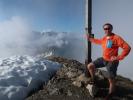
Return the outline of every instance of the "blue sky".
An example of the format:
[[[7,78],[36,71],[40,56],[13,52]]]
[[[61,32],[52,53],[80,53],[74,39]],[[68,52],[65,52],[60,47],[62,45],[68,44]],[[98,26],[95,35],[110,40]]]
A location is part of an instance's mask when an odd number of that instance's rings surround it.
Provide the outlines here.
[[[121,32],[128,33],[132,33],[131,29],[132,29],[133,24],[132,22],[133,14],[132,12],[133,8],[132,3],[133,5],[133,0],[92,0],[93,2],[93,17],[92,15],[93,21],[93,31],[96,32],[100,32],[102,31],[102,27],[101,27],[104,23],[109,22],[113,24],[114,26],[114,30],[121,33]]]
[[[102,28],[103,24],[108,22],[112,24],[114,28],[113,31],[115,33],[121,36],[124,40],[128,42],[132,49],[133,49],[133,44],[132,40],[133,36],[133,11],[132,13],[133,7],[133,0],[92,0],[93,2],[93,11],[92,18],[92,31],[95,35],[96,38],[99,38],[103,36],[104,34],[104,32]],[[121,61],[119,66],[118,69],[118,74],[122,74],[123,76],[131,78],[133,81],[133,72],[132,74],[133,69],[132,65],[133,65],[132,61],[133,55],[133,50],[131,50],[130,54],[122,61]],[[93,57],[96,58],[99,56],[101,56],[101,53],[99,53],[101,50],[102,49],[97,46],[93,45],[94,49],[93,50]]]
[[[14,16],[19,16],[27,20],[34,29],[42,31],[43,29],[45,30],[50,29],[58,31],[64,31],[81,32],[84,28],[84,0],[0,0],[0,22],[4,20],[7,20]]]
[[[85,16],[85,0],[0,0],[0,26],[3,26],[2,30],[1,28],[2,31],[5,25],[5,31],[7,26],[8,26],[9,30],[11,26],[14,25],[14,30],[17,22],[19,26],[23,26],[22,29],[24,28],[25,30],[27,24],[22,22],[26,21],[32,28],[32,30],[39,31],[48,30],[52,30],[62,32],[72,32],[84,34]],[[133,0],[92,0],[92,31],[95,35],[95,37],[99,38],[103,36],[104,34],[102,27],[104,23],[109,22],[113,24],[114,28],[113,32],[114,32],[122,37],[133,47],[132,36],[133,38],[133,12],[132,14],[133,6]],[[120,65],[119,72],[120,73],[128,77],[133,77],[132,70],[133,70],[132,63],[133,52],[131,51],[130,55],[123,61],[122,61]],[[102,49],[98,47],[93,45],[94,48],[92,54],[93,52],[93,57],[96,58],[102,54],[98,52]]]

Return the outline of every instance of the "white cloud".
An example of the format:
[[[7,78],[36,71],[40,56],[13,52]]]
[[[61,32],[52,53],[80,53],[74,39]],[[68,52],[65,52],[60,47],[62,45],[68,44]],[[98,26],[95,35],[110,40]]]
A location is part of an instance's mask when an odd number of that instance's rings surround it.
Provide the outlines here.
[[[2,22],[0,24],[0,41],[1,39],[0,46],[0,57],[7,57],[15,55],[33,55],[33,56],[37,54],[49,52],[52,52],[57,55],[75,59],[82,61],[84,61],[84,43],[83,43],[84,41],[82,37],[75,33],[76,34],[65,32],[56,32],[51,30],[53,29],[46,29],[42,32],[44,33],[39,32],[31,31],[31,29],[28,25],[27,21],[23,18],[18,16],[15,16],[10,19]]]
[[[30,26],[29,28],[28,24],[24,18],[17,16],[13,16],[11,19],[5,20],[2,22],[0,22],[0,41],[1,39],[0,46],[0,55],[1,57],[4,56],[8,55],[9,56],[16,53],[20,53],[20,50],[22,53],[24,49],[21,48],[27,43],[27,39],[30,32]]]

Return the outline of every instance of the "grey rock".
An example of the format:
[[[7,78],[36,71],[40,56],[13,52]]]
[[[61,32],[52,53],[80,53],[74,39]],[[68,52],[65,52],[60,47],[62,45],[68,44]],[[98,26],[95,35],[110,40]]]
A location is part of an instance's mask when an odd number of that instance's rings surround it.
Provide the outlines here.
[[[94,98],[98,91],[98,87],[96,87],[96,86],[92,84],[88,84],[86,87],[88,90],[91,96]]]
[[[30,96],[25,99],[28,100],[103,100],[106,95],[107,95],[108,91],[108,81],[106,77],[106,72],[101,70],[97,70],[96,73],[96,87],[95,86],[89,86],[88,84],[90,80],[90,78],[85,76],[84,71],[85,73],[85,65],[75,60],[63,58],[61,57],[54,57],[50,56],[52,57],[46,58],[52,61],[58,62],[63,65],[62,66],[56,73],[48,82],[48,83],[43,86],[42,90],[40,90]],[[133,100],[133,82],[130,80],[126,78],[119,76],[117,76],[116,81],[117,79],[116,89],[117,89],[116,93],[113,98],[113,100]],[[94,96],[96,96],[95,98],[91,98]],[[96,88],[97,87],[98,87],[98,92]]]

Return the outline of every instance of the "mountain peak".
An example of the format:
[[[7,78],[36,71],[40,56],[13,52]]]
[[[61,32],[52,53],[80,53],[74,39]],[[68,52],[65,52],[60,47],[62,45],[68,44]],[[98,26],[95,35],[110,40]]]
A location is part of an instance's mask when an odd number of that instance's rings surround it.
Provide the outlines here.
[[[62,66],[53,77],[49,80],[47,84],[43,85],[43,89],[33,94],[26,99],[29,100],[103,100],[103,98],[107,95],[108,91],[108,81],[106,77],[106,71],[99,70],[98,69],[96,74],[97,78],[97,82],[96,84],[98,88],[98,91],[95,98],[92,98],[86,86],[87,81],[89,81],[89,77],[86,77],[84,73],[85,69],[85,65],[75,60],[63,58],[61,57],[49,57],[48,59],[53,61],[58,62],[62,64]],[[117,87],[116,93],[113,98],[115,100],[133,100],[133,82],[130,80],[121,76],[117,76],[117,80],[116,89]],[[74,82],[76,82],[79,84],[74,84]]]

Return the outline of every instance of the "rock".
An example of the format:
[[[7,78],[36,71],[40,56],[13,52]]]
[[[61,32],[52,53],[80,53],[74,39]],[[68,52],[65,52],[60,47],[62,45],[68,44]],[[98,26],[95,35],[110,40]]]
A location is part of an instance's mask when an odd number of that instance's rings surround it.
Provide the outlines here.
[[[95,85],[91,84],[89,84],[85,87],[89,90],[90,95],[94,98],[98,91],[98,89]]]
[[[81,81],[75,81],[72,83],[74,86],[81,87],[82,85]]]
[[[96,70],[95,76],[97,76],[99,80],[105,80],[106,76],[107,75],[102,74],[107,72],[103,72],[100,70]]]
[[[72,78],[76,77],[77,74],[69,71],[70,72],[68,72],[65,74],[69,77],[67,78]]]
[[[88,84],[90,80],[90,78],[85,76],[84,71],[85,73],[85,65],[75,60],[58,57],[48,57],[49,60],[58,62],[63,65],[62,66],[56,73],[48,82],[48,83],[43,86],[43,89],[38,91],[25,99],[28,100],[103,100],[106,95],[107,95],[108,91],[108,85],[109,87],[108,81],[106,77],[106,71],[98,70],[96,70],[96,86]],[[133,100],[133,82],[130,80],[126,78],[119,76],[117,76],[116,81],[117,79],[116,89],[117,89],[116,93],[113,98],[113,100]],[[94,97],[95,95],[95,98],[91,98]],[[98,90],[97,88],[98,86]]]
[[[81,75],[77,77],[75,81],[74,80],[73,85],[80,87],[87,85],[88,82],[89,84],[90,78],[86,77],[85,74],[86,73],[82,73]]]
[[[51,90],[52,91],[48,93],[51,95],[55,94],[59,94],[58,91],[60,91],[56,88],[55,88]]]
[[[81,81],[83,84],[87,84],[90,80],[91,79],[87,77],[86,78],[85,73],[82,73],[78,78],[77,76],[77,81]]]
[[[72,96],[72,92],[69,90],[68,89],[67,94],[68,96]]]

